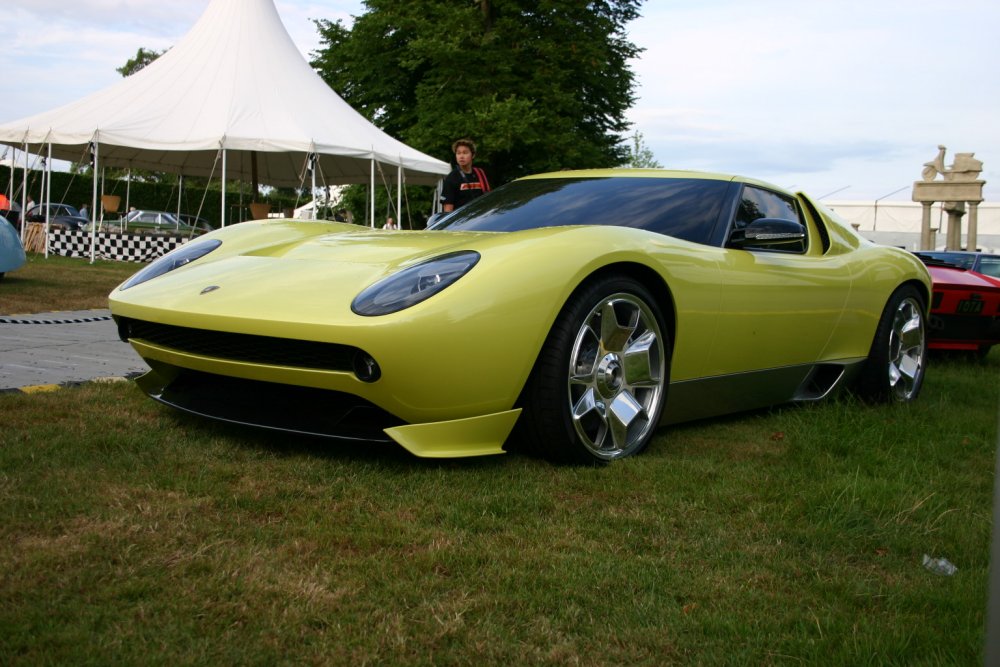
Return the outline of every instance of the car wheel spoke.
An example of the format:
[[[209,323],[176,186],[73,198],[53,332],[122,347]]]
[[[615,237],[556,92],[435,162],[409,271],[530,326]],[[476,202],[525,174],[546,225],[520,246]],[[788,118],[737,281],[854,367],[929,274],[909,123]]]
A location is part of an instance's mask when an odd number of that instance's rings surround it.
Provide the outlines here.
[[[625,380],[628,386],[656,386],[660,380],[659,374],[658,341],[656,334],[651,331],[647,331],[629,345],[623,352],[623,367],[625,375]]]
[[[640,424],[639,420],[645,417],[646,411],[643,405],[637,401],[632,394],[623,392],[614,399],[608,412],[607,420],[614,450],[622,450],[631,445],[629,436],[631,427],[635,424]]]
[[[598,447],[605,441],[608,428],[606,408],[593,388],[587,388],[573,406],[572,413],[575,428],[579,432],[584,432],[588,434],[591,441]]]
[[[911,381],[916,377],[920,366],[917,360],[911,356],[907,356],[903,358],[898,366],[899,373],[904,377]]]
[[[601,343],[605,350],[614,351],[624,350],[634,332],[639,321],[640,314],[639,310],[630,304],[628,311],[628,321],[624,324],[619,322],[616,304],[610,300],[602,306],[600,316],[601,336]]]
[[[571,361],[571,381],[582,383],[592,383],[600,349],[600,340],[596,331],[591,326],[584,326],[578,334]]]
[[[603,419],[603,414],[598,408],[598,403],[593,389],[587,389],[573,407],[573,415],[574,419],[579,420],[584,418],[592,414],[596,414]]]

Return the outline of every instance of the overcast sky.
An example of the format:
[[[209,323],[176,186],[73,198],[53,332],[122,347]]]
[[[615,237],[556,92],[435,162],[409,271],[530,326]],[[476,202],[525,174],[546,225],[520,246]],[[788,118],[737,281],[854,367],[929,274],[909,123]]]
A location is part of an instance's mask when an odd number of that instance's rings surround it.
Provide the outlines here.
[[[630,24],[630,39],[646,51],[632,64],[638,76],[638,102],[628,115],[662,166],[744,174],[831,200],[908,200],[912,181],[919,179],[922,164],[935,156],[938,143],[948,146],[947,164],[956,152],[974,152],[984,163],[987,201],[1000,201],[1000,4],[994,0],[954,0],[936,3],[907,0],[847,0],[805,3],[798,0],[646,0],[642,18]],[[162,50],[176,43],[198,19],[210,0],[4,0],[5,41],[0,49],[0,123],[56,107],[119,81],[116,70],[141,47]],[[363,9],[360,0],[274,0],[286,28],[306,56],[319,45],[312,18],[350,20]]]

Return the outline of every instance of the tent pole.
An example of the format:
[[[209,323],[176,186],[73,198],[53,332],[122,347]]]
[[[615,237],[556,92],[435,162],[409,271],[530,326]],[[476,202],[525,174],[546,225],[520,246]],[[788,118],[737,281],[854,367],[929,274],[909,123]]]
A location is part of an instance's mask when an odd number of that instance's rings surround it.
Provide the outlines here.
[[[178,189],[177,214],[177,220],[180,221],[181,206],[183,187],[183,173],[179,174]]]
[[[251,151],[251,180],[252,182],[251,203],[256,203],[258,200],[259,187],[258,176],[257,153],[256,151]]]
[[[227,157],[227,152],[223,147],[222,152],[222,162],[221,187],[221,215],[220,219],[221,227],[226,227],[226,179]]]
[[[23,245],[26,237],[27,221],[27,201],[28,179],[28,144],[26,138],[24,146],[23,180],[22,195],[21,218],[21,240]]]
[[[312,210],[313,212],[312,219],[317,220],[319,219],[317,207],[316,186],[316,176],[318,156],[314,151],[313,156],[313,163],[311,178],[312,183],[311,187],[312,201]]]
[[[402,196],[403,178],[402,165],[400,156],[400,164],[397,168],[397,195],[396,218],[396,229],[402,229],[403,218],[402,209]]]
[[[46,177],[44,182],[46,183],[46,192],[44,199],[47,204],[46,211],[45,238],[45,244],[44,257],[48,259],[49,253],[49,239],[50,223],[49,219],[51,200],[51,174],[52,152],[52,143],[48,143],[48,158],[46,164]]]
[[[373,157],[371,164],[370,187],[370,224],[371,228],[375,229],[375,216],[376,212],[375,205],[375,161]]]
[[[126,228],[126,223],[125,218],[130,208],[130,191],[132,170],[130,165],[127,172],[126,202],[120,220],[121,233],[124,233]]]
[[[90,212],[91,222],[91,237],[90,260],[91,265],[95,262],[95,255],[97,228],[96,214],[97,204],[97,194],[99,166],[99,142],[95,133],[95,140],[93,141],[94,155],[92,169],[93,180],[92,195],[92,208]]]
[[[97,215],[99,220],[98,229],[100,231],[104,231],[104,197],[106,193],[106,167],[101,166],[101,171],[100,196],[98,200],[99,206],[99,211],[95,209],[95,215]]]

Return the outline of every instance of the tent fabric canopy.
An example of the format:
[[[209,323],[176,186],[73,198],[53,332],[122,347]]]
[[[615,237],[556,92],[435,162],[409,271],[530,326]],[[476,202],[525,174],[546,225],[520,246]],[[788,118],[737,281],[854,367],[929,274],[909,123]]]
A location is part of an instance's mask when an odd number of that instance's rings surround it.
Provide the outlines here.
[[[173,172],[191,176],[220,176],[219,149],[227,151],[227,178],[250,179],[251,153],[255,153],[259,182],[277,186],[299,186],[309,154],[315,153],[326,184],[369,183],[372,161],[402,169],[406,183],[433,185],[450,169],[448,164],[418,151],[384,133],[341,99],[304,60],[286,31],[271,0],[212,0],[201,18],[180,42],[145,68],[114,85],[59,108],[0,125],[0,142],[40,153],[50,145],[54,158],[73,161],[85,159],[88,144],[99,143],[101,165]]]

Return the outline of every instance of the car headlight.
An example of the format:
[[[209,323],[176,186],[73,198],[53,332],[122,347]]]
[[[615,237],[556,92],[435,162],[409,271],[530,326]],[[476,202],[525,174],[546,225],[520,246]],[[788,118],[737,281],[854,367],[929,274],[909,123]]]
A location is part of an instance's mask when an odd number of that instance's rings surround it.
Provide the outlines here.
[[[480,259],[479,253],[472,251],[462,251],[440,256],[402,270],[366,288],[352,302],[352,312],[364,316],[378,316],[400,311],[423,301],[446,288],[467,273]]]
[[[124,290],[152,279],[178,268],[198,259],[216,249],[221,245],[221,240],[212,240],[195,242],[186,244],[164,255],[129,278],[119,289]]]

